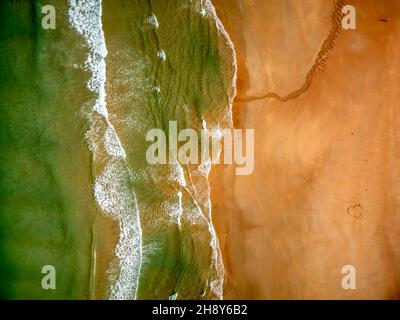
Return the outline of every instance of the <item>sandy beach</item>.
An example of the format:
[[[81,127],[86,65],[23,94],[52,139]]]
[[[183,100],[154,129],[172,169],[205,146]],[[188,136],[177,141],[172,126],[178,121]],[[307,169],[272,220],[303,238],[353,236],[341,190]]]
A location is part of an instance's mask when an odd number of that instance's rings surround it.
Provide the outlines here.
[[[235,176],[233,167],[221,166],[214,169],[212,180],[213,217],[220,241],[226,272],[225,299],[332,299],[355,298],[366,299],[399,298],[400,237],[399,192],[400,168],[398,162],[400,136],[398,130],[400,120],[397,112],[400,101],[399,47],[400,1],[347,1],[357,9],[357,29],[337,32],[324,54],[324,62],[313,77],[309,87],[285,101],[280,99],[302,88],[335,24],[333,17],[340,15],[332,1],[314,1],[214,0],[217,11],[235,46],[238,62],[237,96],[234,105],[234,124],[236,128],[255,128],[255,170],[251,176]],[[341,270],[344,265],[353,265],[357,271],[357,290],[342,290],[341,283],[343,276]]]

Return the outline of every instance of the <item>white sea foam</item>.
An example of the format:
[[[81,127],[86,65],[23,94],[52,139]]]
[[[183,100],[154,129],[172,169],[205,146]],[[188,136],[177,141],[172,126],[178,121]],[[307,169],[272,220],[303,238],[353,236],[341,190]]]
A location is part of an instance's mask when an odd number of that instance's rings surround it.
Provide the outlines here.
[[[178,163],[174,163],[176,164],[170,164],[169,167],[169,172],[164,178],[170,181],[174,181],[178,183],[179,185],[184,187],[186,186],[186,182],[184,172],[182,166]]]
[[[159,26],[159,25],[156,15],[152,14],[147,20],[147,21],[153,28],[157,29]]]
[[[153,256],[157,255],[160,251],[161,250],[160,246],[158,242],[154,241],[142,246],[142,257],[143,255],[142,262],[144,263],[149,262]]]
[[[160,87],[158,86],[156,86],[152,88],[153,91],[157,93],[160,93]]]
[[[180,191],[177,193],[178,201],[178,207],[179,205],[178,214],[178,223],[179,227],[181,227],[181,223],[183,210],[182,203],[182,194]]]
[[[157,53],[157,55],[161,60],[165,61],[166,59],[166,55],[165,51],[161,49],[161,51],[160,49]]]
[[[120,238],[116,250],[116,255],[120,260],[120,273],[118,279],[111,289],[110,299],[124,300],[136,298],[137,287],[142,259],[141,231],[140,227],[139,214],[135,196],[129,186],[129,175],[125,162],[119,159],[114,159],[109,161],[101,175],[96,180],[94,187],[95,198],[100,208],[105,212],[120,222]]]
[[[176,195],[171,199],[167,200],[163,202],[163,207],[168,214],[171,219],[170,222],[178,225],[179,228],[181,228],[182,216],[183,212],[182,201],[182,194],[179,190]]]
[[[69,0],[69,10],[68,15],[70,23],[78,33],[84,38],[85,42],[90,49],[87,59],[85,62],[85,68],[89,70],[92,75],[87,84],[89,90],[98,94],[98,97],[95,103],[94,110],[107,118],[108,114],[105,104],[105,90],[106,68],[104,59],[107,55],[107,51],[105,43],[104,36],[102,29],[101,14],[101,0]]]
[[[108,119],[108,111],[106,107],[106,93],[105,89],[106,75],[106,66],[105,59],[107,52],[101,19],[102,11],[102,5],[101,0],[68,0],[69,8],[68,15],[70,24],[84,40],[89,49],[89,52],[83,68],[91,72],[91,77],[87,84],[89,90],[97,94],[97,98],[92,110],[102,116],[107,126],[103,136],[104,147],[110,157],[103,171],[96,179],[94,186],[94,195],[98,205],[106,213],[118,221],[120,226],[120,238],[115,252],[119,260],[119,275],[117,279],[112,285],[110,299],[134,299],[136,296],[142,260],[141,228],[139,218],[139,213],[134,192],[129,188],[129,172],[125,160],[126,154],[114,128]],[[98,149],[97,140],[94,136],[101,128],[92,128],[88,141],[90,150],[96,153]],[[95,126],[96,122],[92,121],[91,126]]]
[[[202,161],[198,166],[198,172],[200,172],[203,176],[208,177],[211,170],[211,167],[212,163],[210,158],[202,160]]]
[[[120,158],[125,159],[126,157],[125,150],[124,150],[120,141],[117,135],[113,126],[112,126],[110,122],[104,134],[104,144],[105,148],[109,155]]]
[[[170,296],[169,297],[168,299],[171,300],[176,300],[178,296],[178,293],[174,293]]]

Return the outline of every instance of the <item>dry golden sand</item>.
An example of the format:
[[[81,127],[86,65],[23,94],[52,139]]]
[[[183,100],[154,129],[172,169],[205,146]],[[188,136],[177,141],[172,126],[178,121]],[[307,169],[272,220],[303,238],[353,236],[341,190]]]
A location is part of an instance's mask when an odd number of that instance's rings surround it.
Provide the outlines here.
[[[301,88],[333,26],[331,17],[334,6],[332,1],[258,0],[214,0],[218,14],[235,44],[238,58],[238,94],[234,107],[234,123],[236,128],[255,128],[255,170],[251,176],[235,176],[233,167],[216,167],[212,179],[213,215],[220,241],[226,269],[225,298],[281,299],[328,298],[400,298],[400,164],[400,121],[398,113],[400,101],[400,0],[372,0],[346,1],[357,8],[357,30],[343,30],[335,37],[332,49],[326,51],[326,65],[312,79],[311,85],[302,92],[285,102],[273,97],[253,100],[273,92],[283,97]],[[357,290],[343,290],[341,286],[341,267],[348,264],[355,265],[357,272]]]

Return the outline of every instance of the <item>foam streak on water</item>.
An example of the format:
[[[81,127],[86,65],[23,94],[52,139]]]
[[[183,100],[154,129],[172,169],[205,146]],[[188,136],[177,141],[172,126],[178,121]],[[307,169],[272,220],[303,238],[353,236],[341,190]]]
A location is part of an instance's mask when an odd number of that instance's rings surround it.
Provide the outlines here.
[[[100,115],[104,120],[101,124],[95,121],[91,122],[91,134],[100,134],[101,138],[88,140],[90,149],[94,152],[93,158],[96,162],[96,153],[105,150],[106,155],[101,155],[100,159],[106,159],[105,167],[101,173],[96,179],[94,186],[94,195],[97,203],[104,212],[118,221],[120,226],[120,238],[115,252],[119,260],[119,278],[112,284],[110,299],[132,299],[136,298],[142,258],[142,247],[141,230],[135,194],[129,187],[129,169],[125,160],[126,154],[114,128],[108,118],[108,112],[106,106],[105,84],[106,80],[106,66],[105,59],[107,52],[101,19],[102,11],[102,5],[101,0],[68,0],[69,8],[68,16],[71,25],[84,40],[89,49],[89,53],[85,62],[85,69],[91,72],[91,77],[87,84],[89,90],[98,94],[92,112]],[[97,144],[100,140],[104,148],[100,148]],[[93,119],[93,113],[88,119]]]

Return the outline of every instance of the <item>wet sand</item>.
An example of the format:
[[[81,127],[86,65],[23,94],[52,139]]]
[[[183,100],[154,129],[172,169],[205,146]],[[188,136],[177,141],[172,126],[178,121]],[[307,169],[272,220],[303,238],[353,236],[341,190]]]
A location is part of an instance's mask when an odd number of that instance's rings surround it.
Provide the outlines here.
[[[255,128],[255,170],[251,176],[235,176],[232,167],[216,167],[213,172],[212,183],[213,218],[220,241],[226,272],[225,299],[294,299],[399,298],[400,278],[400,244],[399,186],[400,168],[398,162],[400,137],[398,131],[400,121],[397,110],[400,100],[399,51],[400,1],[347,1],[357,8],[357,30],[340,30],[332,40],[332,50],[325,51],[324,62],[306,89],[286,101],[280,99],[302,88],[333,26],[331,17],[334,5],[328,0],[317,5],[316,1],[214,0],[217,12],[234,43],[238,59],[238,91],[234,109],[234,124],[236,128]],[[349,263],[357,269],[357,290],[343,290],[341,268]]]

